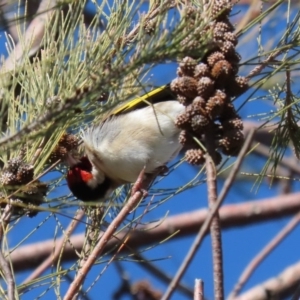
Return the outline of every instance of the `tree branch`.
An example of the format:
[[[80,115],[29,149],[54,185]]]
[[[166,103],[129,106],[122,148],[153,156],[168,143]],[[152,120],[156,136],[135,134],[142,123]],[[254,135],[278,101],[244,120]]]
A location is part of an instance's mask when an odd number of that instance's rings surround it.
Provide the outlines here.
[[[263,199],[259,201],[256,200],[238,204],[224,206],[219,210],[221,225],[223,229],[235,227],[247,226],[261,222],[266,222],[287,216],[294,215],[296,211],[300,211],[300,192],[293,194],[270,198]],[[130,238],[127,243],[127,247],[123,248],[123,252],[131,252],[130,248],[144,247],[158,242],[167,238],[174,233],[178,232],[172,239],[197,233],[208,215],[208,211],[206,208],[169,217],[161,221],[147,225],[138,227],[135,231],[130,233]],[[45,260],[51,253],[53,246],[53,239],[40,242],[20,247],[9,254],[12,265],[13,264],[15,272],[35,267]],[[81,251],[84,239],[84,234],[76,234],[69,239],[72,246],[67,244],[62,255],[62,260],[67,261],[74,260],[78,258],[75,251]],[[116,247],[128,235],[128,231],[124,231],[114,237],[109,241],[104,251],[109,251],[112,247]]]

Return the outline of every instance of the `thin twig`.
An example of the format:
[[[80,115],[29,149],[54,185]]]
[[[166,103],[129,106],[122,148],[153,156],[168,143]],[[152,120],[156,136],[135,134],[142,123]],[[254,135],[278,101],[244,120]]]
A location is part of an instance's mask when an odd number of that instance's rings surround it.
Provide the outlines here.
[[[10,265],[6,259],[2,252],[2,247],[0,247],[0,266],[3,273],[5,277],[5,279],[7,283],[7,294],[8,300],[15,300],[15,283]],[[3,234],[12,214],[12,206],[13,205],[7,204],[2,214],[0,222],[1,222],[0,227],[0,240],[2,241]]]
[[[195,279],[194,297],[194,300],[204,300],[204,284],[202,280],[200,279]]]
[[[31,160],[31,163],[33,166],[39,157],[44,148],[45,145],[47,141],[48,140],[44,137],[40,143],[33,156]]]
[[[238,171],[247,152],[249,146],[253,138],[255,130],[253,128],[249,133],[249,134],[245,142],[229,175],[225,182],[223,187],[214,206],[210,211],[206,218],[206,219],[196,237],[192,246],[191,246],[189,251],[177,272],[174,277],[167,290],[163,296],[161,300],[166,300],[170,298],[190,263],[200,245],[204,238],[212,220],[226,196],[235,178]]]
[[[54,253],[49,255],[47,259],[36,268],[33,273],[32,273],[24,280],[23,284],[25,284],[37,278],[49,267],[54,263],[56,262],[63,250],[65,246],[67,241],[69,241],[70,236],[75,229],[79,225],[80,221],[84,215],[84,211],[80,210],[78,215],[74,217],[74,218],[70,223],[65,233],[63,238],[58,240]]]
[[[145,269],[146,270],[151,273],[163,282],[169,285],[172,280],[173,276],[168,275],[159,268],[153,263],[152,263],[141,255],[141,253],[136,253],[133,258],[138,260],[139,265],[138,266]],[[178,283],[177,291],[180,292],[186,296],[190,299],[193,297],[193,290],[186,285],[182,283]]]
[[[219,214],[220,213],[216,212],[211,222],[210,227],[210,232],[212,245],[213,267],[214,289],[214,299],[219,300],[224,300],[223,267],[222,242],[221,237],[221,231]],[[208,207],[211,209],[215,204],[217,200],[217,174],[215,165],[214,161],[215,155],[215,146],[214,139],[213,135],[211,135],[210,131],[206,131],[208,132],[205,136],[206,147],[207,151],[206,156],[207,187],[208,199]]]
[[[261,73],[261,72],[270,62],[274,60],[276,56],[280,55],[283,51],[282,49],[278,49],[273,52],[262,62],[257,66],[250,72],[249,73],[249,74],[245,77],[249,79]],[[283,50],[286,51],[286,50],[287,49]]]
[[[111,223],[100,239],[85,263],[70,286],[63,300],[72,300],[77,293],[85,278],[97,259],[104,249],[106,245],[113,235],[117,229],[125,219],[137,206],[143,197],[143,193],[138,189],[131,197],[116,217]],[[140,180],[138,178],[137,182]]]
[[[282,240],[287,237],[288,234],[299,224],[300,220],[300,211],[298,214],[294,216],[290,222],[267,244],[254,258],[248,265],[243,272],[238,281],[234,287],[233,290],[228,297],[228,299],[234,299],[243,287],[247,281],[259,265],[272,251],[276,247],[277,247]]]

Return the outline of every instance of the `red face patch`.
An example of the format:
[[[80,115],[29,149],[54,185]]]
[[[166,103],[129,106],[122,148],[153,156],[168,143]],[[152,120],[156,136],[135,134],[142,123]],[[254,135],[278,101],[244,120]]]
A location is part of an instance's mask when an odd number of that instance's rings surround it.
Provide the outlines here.
[[[93,178],[93,175],[89,172],[82,170],[78,171],[80,172],[81,177],[84,182],[87,182]]]
[[[77,165],[70,168],[67,174],[67,178],[66,178],[69,185],[74,185],[83,182],[87,183],[87,182],[93,178],[93,175],[91,174],[92,166],[90,162],[87,157],[82,157]]]

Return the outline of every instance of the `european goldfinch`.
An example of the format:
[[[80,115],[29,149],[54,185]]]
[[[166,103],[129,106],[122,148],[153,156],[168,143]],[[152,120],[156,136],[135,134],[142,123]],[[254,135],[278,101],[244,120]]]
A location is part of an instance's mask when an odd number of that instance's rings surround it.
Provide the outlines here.
[[[176,157],[182,147],[178,140],[180,129],[175,126],[175,121],[177,116],[185,111],[185,107],[177,101],[172,100],[166,101],[168,85],[155,90],[136,100],[130,101],[128,105],[115,111],[112,115],[103,122],[88,129],[82,134],[85,154],[79,161],[69,156],[70,169],[67,174],[67,182],[70,189],[77,198],[84,201],[105,200],[113,190],[124,183],[134,183],[145,166],[145,174],[152,174],[165,165],[171,160]],[[164,100],[163,102],[159,102],[152,105],[132,110],[132,103],[139,104],[146,100],[151,102],[154,98],[154,102]]]

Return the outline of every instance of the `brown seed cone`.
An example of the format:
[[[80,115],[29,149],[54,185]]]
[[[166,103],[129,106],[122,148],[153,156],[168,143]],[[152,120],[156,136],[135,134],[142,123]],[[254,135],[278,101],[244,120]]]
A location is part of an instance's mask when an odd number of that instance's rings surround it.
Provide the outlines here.
[[[236,34],[232,32],[226,32],[224,35],[223,40],[224,38],[224,42],[225,41],[231,42],[235,47],[238,43],[238,40]]]
[[[183,95],[177,93],[176,97],[179,102],[185,106],[186,106],[191,103],[191,99],[190,99]]]
[[[233,69],[230,63],[226,60],[221,60],[217,62],[216,62],[214,66],[212,67],[211,72],[212,77],[217,79],[223,82],[224,83],[230,80],[230,78],[233,74]]]
[[[222,151],[225,155],[237,156],[243,145],[244,141],[244,136],[242,131],[240,130],[233,129],[225,132],[223,138],[219,140],[219,146]]]
[[[179,67],[178,67],[176,73],[178,77],[182,77],[186,75],[184,73],[183,70]]]
[[[229,0],[216,0],[218,1],[214,1],[214,3],[212,7],[212,16],[214,16],[218,22],[219,21],[226,20],[228,17],[231,11],[232,7],[231,1]]]
[[[234,31],[234,27],[230,22],[228,19],[227,20],[218,22],[216,22],[214,26],[213,33],[214,37],[217,36],[223,35],[228,32],[232,32]]]
[[[49,158],[49,160],[52,164],[53,163],[59,160],[60,159],[64,159],[69,151],[68,150],[66,147],[57,145],[54,149]]]
[[[206,102],[204,98],[199,96],[195,98],[194,98],[192,102],[193,109],[196,113],[197,114],[203,114],[205,112]]]
[[[213,94],[215,82],[211,78],[207,77],[203,77],[198,80],[197,88],[198,96],[202,97],[202,98],[206,99],[211,96],[212,92]]]
[[[65,145],[67,149],[67,150],[71,150],[77,148],[78,146],[78,140],[77,136],[76,136],[72,134],[68,134],[65,141]]]
[[[17,184],[17,179],[16,174],[11,173],[11,172],[7,170],[2,172],[1,171],[0,180],[1,185],[13,185]]]
[[[228,119],[222,122],[222,125],[225,132],[232,130],[243,130],[243,122],[240,117],[235,117],[237,118],[229,119]]]
[[[197,135],[202,134],[209,124],[210,123],[208,118],[202,115],[196,115],[192,117],[190,121],[191,127],[192,129]]]
[[[188,76],[193,77],[195,69],[195,68],[197,65],[197,61],[192,58],[187,56],[188,57],[183,58],[179,65],[178,72],[177,74],[181,74],[181,76]]]
[[[34,174],[34,168],[33,166],[28,164],[24,164],[18,168],[18,171],[16,175],[16,179],[19,184],[26,184],[33,180]]]
[[[186,151],[185,156],[186,161],[193,165],[197,165],[204,164],[205,162],[205,153],[200,149],[191,149]]]
[[[195,98],[197,95],[197,82],[194,78],[186,76],[182,77],[178,77],[174,79],[171,83],[171,89],[174,93],[179,94],[191,99]]]
[[[189,115],[184,112],[184,113],[181,114],[177,116],[175,123],[176,126],[182,129],[190,129],[190,119]]]
[[[58,143],[59,148],[60,147],[64,147],[69,151],[74,149],[77,148],[78,144],[78,139],[75,135],[66,133],[64,133]]]
[[[20,157],[17,157],[13,158],[9,160],[8,160],[7,164],[7,168],[6,169],[10,172],[14,174],[16,174],[19,168],[23,163],[23,161]]]
[[[227,101],[227,97],[225,93],[219,90],[216,90],[215,94],[211,97],[208,100],[206,104],[206,111],[209,116],[213,119],[217,118],[218,117],[222,114],[224,107]]]
[[[197,113],[194,108],[192,104],[189,104],[186,108],[186,109],[185,113],[189,120],[191,120],[191,118],[197,114]]]
[[[224,41],[220,47],[221,52],[227,57],[228,56],[233,56],[235,51],[235,47],[233,43],[228,41]]]
[[[194,78],[196,79],[200,79],[202,77],[209,77],[210,75],[210,71],[208,65],[204,63],[201,63],[197,65],[196,66],[194,70]]]
[[[183,129],[180,133],[179,138],[179,142],[183,145],[184,149],[187,149],[198,148],[198,145],[194,140],[192,136],[188,131],[184,130]]]
[[[190,137],[189,136],[188,131],[184,130],[181,130],[179,137],[179,139],[178,139],[180,143],[180,144],[184,145],[187,144]]]
[[[213,67],[218,61],[223,60],[225,59],[225,55],[221,52],[220,51],[216,51],[212,53],[207,57],[207,62],[210,67]]]
[[[192,5],[186,4],[188,5],[185,5],[183,13],[184,13],[184,16],[189,18],[190,19],[195,19],[197,17],[198,11],[196,7]]]

